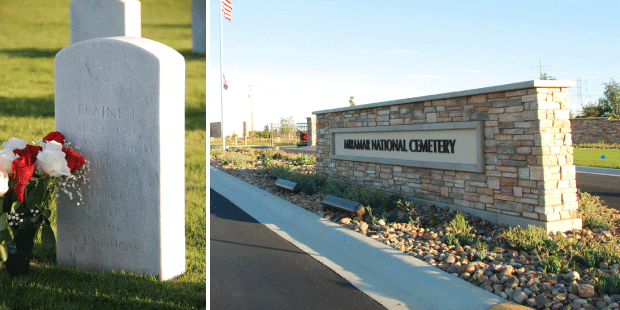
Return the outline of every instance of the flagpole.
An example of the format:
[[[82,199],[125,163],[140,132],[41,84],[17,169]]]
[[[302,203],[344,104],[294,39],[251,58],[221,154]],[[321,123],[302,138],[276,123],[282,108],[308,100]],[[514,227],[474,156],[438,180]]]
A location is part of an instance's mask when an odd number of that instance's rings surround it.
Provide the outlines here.
[[[222,146],[222,150],[226,150],[225,142],[224,123],[224,115],[223,94],[223,47],[222,49],[223,41],[223,36],[222,38],[223,33],[222,26],[222,16],[223,12],[222,9],[222,4],[220,1],[220,15],[219,13],[220,19],[220,77],[219,82],[221,98],[221,126]]]

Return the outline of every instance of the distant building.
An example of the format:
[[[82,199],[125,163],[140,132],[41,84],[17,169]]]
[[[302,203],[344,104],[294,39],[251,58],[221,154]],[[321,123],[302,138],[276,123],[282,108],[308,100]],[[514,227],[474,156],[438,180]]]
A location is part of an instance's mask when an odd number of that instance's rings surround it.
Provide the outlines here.
[[[210,137],[216,138],[220,138],[222,137],[221,130],[221,122],[211,122],[210,125]]]

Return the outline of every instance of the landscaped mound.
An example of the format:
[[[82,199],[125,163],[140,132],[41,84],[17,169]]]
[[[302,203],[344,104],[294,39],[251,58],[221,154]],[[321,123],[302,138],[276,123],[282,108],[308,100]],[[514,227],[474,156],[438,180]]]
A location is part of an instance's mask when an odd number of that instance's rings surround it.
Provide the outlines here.
[[[294,155],[278,150],[269,149],[260,151],[238,148],[224,152],[220,149],[211,149],[211,164],[237,177],[306,209],[410,255],[509,300],[540,309],[577,309],[581,308],[620,309],[620,212],[602,205],[598,197],[579,192],[579,212],[584,224],[583,230],[546,234],[543,229],[532,226],[525,228],[493,224],[468,214],[455,212],[446,207],[418,204],[403,196],[387,192],[376,192],[349,184],[342,184],[316,173],[313,155]],[[324,209],[321,202],[327,194],[362,202],[367,212],[363,217],[352,218],[347,214]],[[273,184],[278,177],[300,183],[303,191],[297,195],[279,190]]]

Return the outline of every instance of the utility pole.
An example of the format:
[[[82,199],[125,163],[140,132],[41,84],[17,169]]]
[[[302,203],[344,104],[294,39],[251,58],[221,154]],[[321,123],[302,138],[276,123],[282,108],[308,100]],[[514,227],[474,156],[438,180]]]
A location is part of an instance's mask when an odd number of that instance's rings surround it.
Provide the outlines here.
[[[547,66],[542,66],[542,60],[540,59],[539,58],[540,62],[539,66],[531,66],[534,67],[538,67],[539,69],[539,79],[541,79],[542,81],[543,77],[542,68]]]
[[[252,91],[252,87],[250,84],[249,89],[249,96],[251,103],[251,132],[254,132],[253,121],[253,104]]]
[[[580,107],[584,106],[583,105],[582,84],[582,80],[580,76],[579,78],[578,76],[577,81],[578,99]]]

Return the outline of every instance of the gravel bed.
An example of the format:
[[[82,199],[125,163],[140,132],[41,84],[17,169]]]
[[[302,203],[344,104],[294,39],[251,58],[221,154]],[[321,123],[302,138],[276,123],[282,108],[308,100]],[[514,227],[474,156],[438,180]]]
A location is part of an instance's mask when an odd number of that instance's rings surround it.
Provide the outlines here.
[[[545,273],[537,256],[527,251],[517,251],[508,249],[499,236],[508,226],[493,224],[476,217],[461,213],[473,228],[471,238],[483,240],[488,249],[485,259],[479,259],[477,246],[454,246],[445,242],[451,232],[447,225],[455,217],[455,212],[446,208],[438,208],[433,205],[417,206],[417,215],[420,219],[420,225],[413,225],[402,223],[389,223],[379,220],[372,224],[368,217],[362,218],[353,218],[346,214],[325,209],[321,204],[323,197],[319,195],[291,194],[275,188],[272,180],[265,178],[260,170],[255,168],[236,168],[229,166],[221,166],[217,161],[212,159],[211,164],[238,178],[323,217],[410,255],[468,282],[483,288],[507,300],[538,309],[611,309],[620,310],[620,295],[601,295],[596,292],[597,272],[611,274],[620,270],[620,264],[609,265],[602,262],[598,269],[582,270],[568,270],[557,274]],[[620,234],[617,228],[606,230],[585,228],[578,231],[559,233],[571,240],[589,239],[604,240]]]

